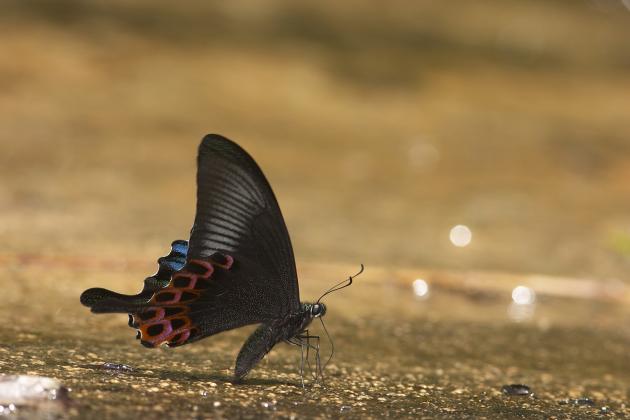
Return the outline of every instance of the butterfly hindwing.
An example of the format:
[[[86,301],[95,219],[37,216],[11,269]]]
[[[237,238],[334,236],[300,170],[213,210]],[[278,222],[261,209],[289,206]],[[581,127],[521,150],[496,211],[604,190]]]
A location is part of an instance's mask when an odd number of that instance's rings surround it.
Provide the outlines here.
[[[202,296],[219,296],[223,293],[221,283],[225,273],[230,270],[233,261],[231,257],[217,253],[202,260],[190,259],[181,270],[173,274],[171,280],[165,287],[154,293],[150,300],[141,308],[130,314],[130,325],[138,330],[138,337],[144,346],[153,347],[166,343],[170,346],[179,346],[203,337],[199,319],[195,314]],[[219,327],[214,333],[221,331]]]

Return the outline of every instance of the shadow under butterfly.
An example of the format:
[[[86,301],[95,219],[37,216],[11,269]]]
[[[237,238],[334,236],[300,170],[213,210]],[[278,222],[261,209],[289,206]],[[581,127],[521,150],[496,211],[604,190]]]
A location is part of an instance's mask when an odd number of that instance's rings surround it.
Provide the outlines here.
[[[300,303],[295,261],[288,232],[277,201],[269,184],[255,161],[237,144],[221,136],[212,134],[205,136],[199,147],[198,159],[196,215],[189,242],[182,240],[173,241],[171,252],[158,260],[159,268],[156,274],[145,279],[143,289],[138,295],[124,295],[100,288],[92,288],[82,293],[80,301],[95,313],[129,313],[129,325],[137,330],[137,337],[144,346],[152,348],[164,344],[174,348],[218,333],[251,324],[260,324],[243,345],[237,357],[234,376],[236,381],[242,380],[259,361],[278,343],[283,341],[300,347],[302,352],[300,370],[301,379],[304,386],[304,366],[309,360],[309,351],[315,351],[315,378],[322,377],[323,369],[319,353],[319,337],[310,335],[307,328],[315,318],[319,318],[327,335],[327,331],[322,319],[327,307],[320,301],[327,294],[351,285],[354,275],[330,288],[314,303]],[[331,342],[332,350],[327,362],[333,357],[334,349]]]

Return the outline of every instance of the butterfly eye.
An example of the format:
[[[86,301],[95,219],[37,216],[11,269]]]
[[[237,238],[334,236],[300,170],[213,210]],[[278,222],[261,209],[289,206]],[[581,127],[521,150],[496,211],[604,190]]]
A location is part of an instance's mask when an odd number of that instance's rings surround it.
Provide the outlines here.
[[[326,311],[326,307],[322,304],[314,304],[311,309],[311,315],[314,317],[319,317],[324,315]]]

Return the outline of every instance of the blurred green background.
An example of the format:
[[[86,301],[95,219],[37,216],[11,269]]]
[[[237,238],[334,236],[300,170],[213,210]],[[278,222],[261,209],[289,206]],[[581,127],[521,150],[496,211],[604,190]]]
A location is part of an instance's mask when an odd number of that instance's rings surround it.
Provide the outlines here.
[[[4,0],[0,20],[0,227],[5,254],[37,254],[144,258],[160,255],[172,239],[186,237],[193,218],[196,145],[204,134],[214,131],[238,141],[258,160],[274,186],[290,230],[299,262],[311,260],[398,267],[404,266],[494,270],[627,280],[630,258],[630,20],[628,1],[394,1],[381,3],[323,1],[135,2],[124,0]],[[448,240],[449,229],[458,223],[470,227],[474,238],[468,247],[456,248]]]

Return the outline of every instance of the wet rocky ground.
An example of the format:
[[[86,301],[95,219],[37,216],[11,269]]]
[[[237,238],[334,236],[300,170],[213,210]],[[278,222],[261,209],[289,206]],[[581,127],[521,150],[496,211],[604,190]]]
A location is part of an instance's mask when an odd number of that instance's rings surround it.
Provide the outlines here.
[[[95,316],[79,305],[78,295],[83,285],[105,285],[96,271],[55,268],[56,276],[78,280],[55,288],[37,282],[51,270],[32,260],[25,269],[6,262],[1,275],[23,280],[11,291],[24,294],[21,304],[1,306],[0,315],[5,322],[0,332],[0,368],[3,374],[39,375],[58,379],[66,390],[55,401],[5,408],[5,413],[17,418],[244,418],[269,417],[290,418],[317,417],[380,418],[385,416],[423,418],[581,418],[630,416],[628,401],[630,331],[626,326],[629,312],[620,300],[558,297],[541,288],[535,303],[515,319],[509,287],[492,288],[482,281],[484,273],[423,272],[431,291],[426,296],[415,296],[410,282],[403,280],[415,271],[393,272],[369,267],[352,287],[330,297],[325,321],[335,345],[335,355],[325,371],[325,381],[314,381],[308,377],[304,389],[298,376],[299,350],[279,344],[243,384],[233,384],[230,377],[235,355],[251,328],[228,332],[182,348],[148,350],[137,344],[124,316]],[[304,264],[303,296],[317,296],[326,284],[312,280],[352,271],[350,266]],[[106,285],[127,288],[114,276]],[[322,354],[325,359],[331,348],[324,337]],[[508,283],[515,280],[527,283],[527,276],[510,276]],[[450,283],[457,282],[466,287],[452,288]]]

